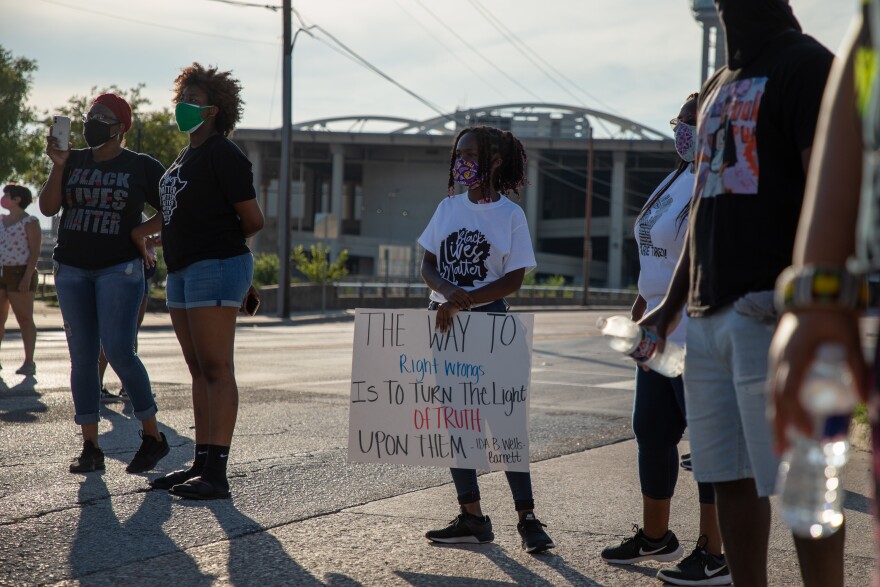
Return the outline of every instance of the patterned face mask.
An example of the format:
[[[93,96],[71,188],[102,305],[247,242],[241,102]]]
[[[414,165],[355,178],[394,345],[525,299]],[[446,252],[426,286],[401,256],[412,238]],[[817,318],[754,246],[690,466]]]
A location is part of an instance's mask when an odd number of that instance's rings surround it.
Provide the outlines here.
[[[481,183],[478,164],[475,162],[460,158],[456,160],[453,169],[453,180],[457,183],[463,185],[469,189],[477,188]]]
[[[675,148],[682,160],[692,163],[695,159],[696,133],[696,126],[683,123],[678,123],[675,128]]]

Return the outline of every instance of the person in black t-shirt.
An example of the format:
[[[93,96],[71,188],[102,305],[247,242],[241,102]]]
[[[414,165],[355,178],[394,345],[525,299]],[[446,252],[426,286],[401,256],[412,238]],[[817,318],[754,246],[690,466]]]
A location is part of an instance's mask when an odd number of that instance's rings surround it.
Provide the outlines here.
[[[195,499],[222,499],[230,496],[226,467],[237,415],[238,391],[234,374],[234,338],[236,317],[247,295],[255,295],[256,290],[250,285],[253,272],[253,257],[245,241],[263,227],[263,216],[256,199],[250,162],[227,136],[240,118],[242,107],[239,82],[228,73],[194,63],[175,79],[176,120],[180,130],[189,134],[190,141],[160,181],[163,256],[168,267],[167,300],[173,326],[191,374],[195,425],[195,457],[191,468],[172,472],[151,482],[155,489],[167,489],[177,496]]]
[[[755,587],[767,586],[767,556],[770,522],[770,495],[775,491],[778,463],[766,409],[767,358],[774,320],[772,290],[781,271],[791,263],[795,232],[802,203],[806,173],[819,107],[833,55],[801,30],[786,0],[715,0],[727,40],[727,66],[718,70],[703,86],[698,111],[697,179],[686,245],[665,299],[640,322],[663,336],[672,331],[686,302],[688,317],[685,397],[695,479],[714,484],[720,529],[734,584]],[[833,586],[842,584],[843,531],[825,540],[795,539],[805,585]],[[711,138],[722,125],[725,130],[715,136],[725,144],[713,144]],[[712,153],[721,153],[721,165],[713,165]]]
[[[70,467],[70,472],[89,472],[105,468],[104,455],[98,444],[99,401],[98,360],[102,345],[109,362],[129,393],[136,418],[143,423],[142,445],[126,469],[130,474],[150,471],[170,451],[165,436],[159,431],[156,416],[157,409],[146,370],[134,350],[138,311],[144,286],[144,267],[156,263],[147,252],[143,235],[159,231],[158,221],[141,224],[145,201],[158,208],[158,184],[164,169],[156,159],[123,148],[125,134],[131,127],[132,113],[127,101],[114,94],[102,94],[95,99],[85,117],[84,136],[88,149],[62,151],[50,133],[46,152],[53,163],[51,173],[39,196],[40,211],[48,217],[61,211],[57,241],[54,251],[55,284],[71,357],[71,389],[74,401],[76,423],[81,425],[84,442],[81,455]]]

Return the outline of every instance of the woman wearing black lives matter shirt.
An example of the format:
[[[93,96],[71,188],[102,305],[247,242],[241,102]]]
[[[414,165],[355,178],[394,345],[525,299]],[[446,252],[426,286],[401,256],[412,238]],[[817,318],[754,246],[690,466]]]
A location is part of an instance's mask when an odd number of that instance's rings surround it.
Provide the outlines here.
[[[97,96],[84,118],[84,134],[88,149],[59,150],[56,137],[48,136],[46,151],[53,164],[49,178],[39,194],[40,211],[48,217],[61,211],[57,241],[54,251],[55,283],[66,332],[71,361],[71,387],[75,410],[75,422],[82,427],[83,452],[70,467],[70,471],[80,473],[105,469],[104,455],[98,444],[99,401],[98,358],[102,345],[109,362],[129,393],[135,416],[143,425],[141,446],[126,470],[130,473],[142,473],[152,469],[170,450],[164,435],[159,432],[156,417],[157,409],[146,370],[134,350],[139,307],[144,287],[144,265],[151,266],[156,262],[146,249],[145,236],[159,231],[158,220],[141,225],[145,202],[159,208],[158,185],[164,169],[156,159],[124,149],[124,134],[131,128],[132,114],[128,103],[117,95],[108,93]]]
[[[195,459],[190,469],[173,472],[150,482],[155,489],[169,489],[174,495],[195,499],[222,499],[230,496],[226,467],[238,409],[238,392],[234,374],[233,352],[236,317],[246,295],[256,293],[250,285],[253,272],[253,257],[244,240],[262,228],[263,217],[256,200],[250,161],[227,137],[241,116],[240,84],[229,73],[195,63],[182,71],[175,81],[176,120],[180,130],[189,134],[190,142],[161,179],[162,241],[168,270],[167,301],[173,325],[193,380],[192,388],[195,424]]]

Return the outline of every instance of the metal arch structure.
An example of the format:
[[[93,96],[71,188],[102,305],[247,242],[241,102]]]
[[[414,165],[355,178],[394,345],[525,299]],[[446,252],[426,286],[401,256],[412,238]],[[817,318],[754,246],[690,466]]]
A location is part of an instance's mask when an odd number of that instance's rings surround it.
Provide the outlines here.
[[[300,131],[319,131],[330,132],[334,131],[330,126],[340,125],[348,123],[349,127],[345,132],[364,132],[364,127],[371,122],[411,125],[419,123],[414,119],[387,116],[369,115],[362,115],[360,116],[347,116],[318,119],[304,122],[293,125],[293,130]]]
[[[483,123],[498,126],[500,122],[520,136],[545,136],[549,138],[583,138],[588,135],[587,127],[593,130],[594,137],[635,140],[669,140],[669,135],[623,117],[587,108],[560,104],[536,103],[510,103],[455,111],[449,114],[423,120],[417,120],[397,117],[368,115],[336,117],[313,120],[293,125],[296,131],[335,131],[332,127],[347,123],[349,127],[342,132],[367,132],[363,129],[370,123],[398,124],[403,125],[386,132],[393,134],[442,135],[454,135],[456,128]]]

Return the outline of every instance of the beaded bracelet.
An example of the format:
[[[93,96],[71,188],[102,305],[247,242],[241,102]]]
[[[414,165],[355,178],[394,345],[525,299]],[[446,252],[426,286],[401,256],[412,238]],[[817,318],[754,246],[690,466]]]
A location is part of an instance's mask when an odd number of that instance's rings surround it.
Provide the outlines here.
[[[790,266],[782,272],[776,282],[775,305],[780,312],[812,308],[860,309],[867,305],[869,294],[867,282],[862,276],[854,275],[841,266],[828,266],[806,265],[801,267]]]

